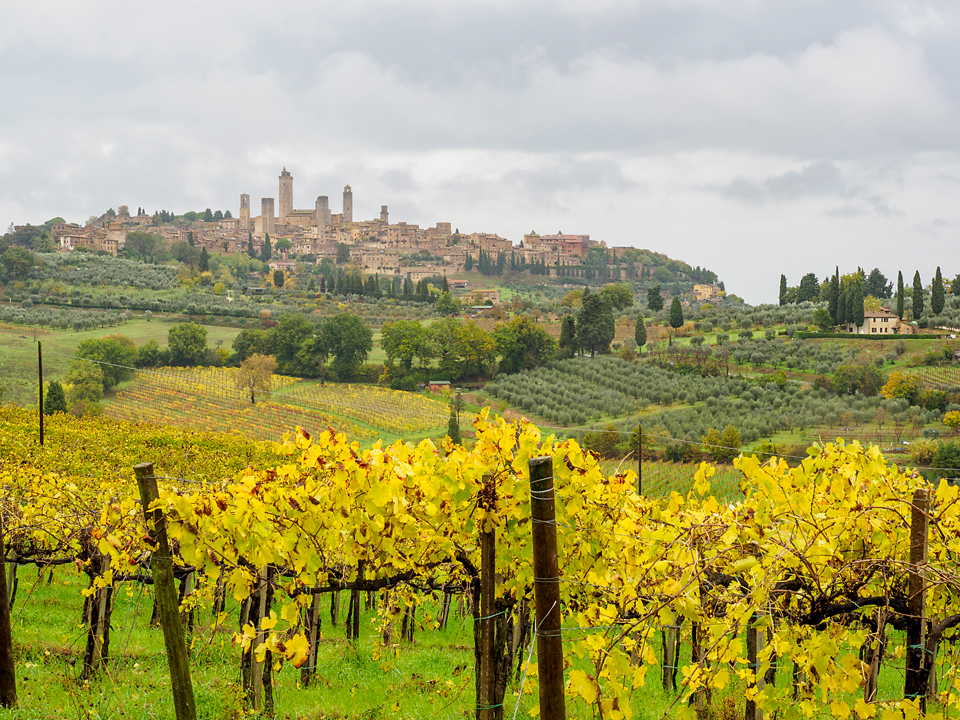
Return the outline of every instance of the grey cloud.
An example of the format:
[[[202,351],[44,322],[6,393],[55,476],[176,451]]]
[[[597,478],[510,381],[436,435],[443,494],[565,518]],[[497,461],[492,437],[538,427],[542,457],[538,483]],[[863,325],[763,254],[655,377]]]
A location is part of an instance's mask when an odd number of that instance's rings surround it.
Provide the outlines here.
[[[635,190],[639,185],[625,176],[619,164],[613,160],[601,158],[578,159],[574,158],[565,158],[532,168],[512,171],[505,175],[504,180],[519,189],[527,192],[534,197],[565,192],[581,192],[588,189],[592,190],[605,189],[621,192]]]
[[[832,162],[822,160],[807,165],[800,169],[769,177],[759,182],[738,178],[718,189],[724,198],[755,204],[771,201],[785,202],[810,197],[835,195],[846,196],[851,192],[846,183],[839,168]]]

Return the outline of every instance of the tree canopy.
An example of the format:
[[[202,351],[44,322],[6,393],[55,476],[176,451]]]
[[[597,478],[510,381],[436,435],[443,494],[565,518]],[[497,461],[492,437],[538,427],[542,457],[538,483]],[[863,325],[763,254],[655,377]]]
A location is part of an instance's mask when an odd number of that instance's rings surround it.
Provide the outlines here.
[[[207,333],[206,328],[195,323],[179,323],[168,330],[168,344],[171,364],[178,366],[192,366],[202,364],[206,354],[207,347],[206,343]]]

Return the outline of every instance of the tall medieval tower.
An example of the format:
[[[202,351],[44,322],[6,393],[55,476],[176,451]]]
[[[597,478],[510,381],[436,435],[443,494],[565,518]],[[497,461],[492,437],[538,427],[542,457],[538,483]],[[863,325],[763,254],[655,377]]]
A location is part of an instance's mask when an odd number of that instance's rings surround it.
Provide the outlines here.
[[[284,167],[279,177],[279,215],[278,220],[280,224],[285,224],[287,215],[291,213],[293,209],[293,180],[292,175]]]
[[[388,209],[388,205],[381,205],[380,220],[385,223],[389,223],[388,216],[389,218]]]
[[[240,199],[239,219],[240,229],[243,230],[250,230],[250,198],[249,194],[241,194]]]
[[[331,213],[329,207],[329,201],[327,196],[319,196],[316,201],[315,212],[316,212],[317,238],[322,241],[325,231],[331,222]]]
[[[343,192],[343,200],[342,223],[353,223],[353,197],[350,185],[346,185]]]
[[[275,204],[274,198],[261,198],[261,205],[262,232],[271,235],[275,234],[275,220],[274,216]]]

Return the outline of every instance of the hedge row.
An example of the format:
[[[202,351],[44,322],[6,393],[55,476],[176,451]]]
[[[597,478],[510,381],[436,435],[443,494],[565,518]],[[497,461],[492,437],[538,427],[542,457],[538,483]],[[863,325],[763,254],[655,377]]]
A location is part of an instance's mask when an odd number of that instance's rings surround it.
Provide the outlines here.
[[[896,334],[892,335],[884,334],[879,335],[869,334],[837,333],[826,333],[799,331],[794,334],[796,339],[821,338],[861,339],[874,340],[934,340],[946,338],[949,335],[941,334]]]

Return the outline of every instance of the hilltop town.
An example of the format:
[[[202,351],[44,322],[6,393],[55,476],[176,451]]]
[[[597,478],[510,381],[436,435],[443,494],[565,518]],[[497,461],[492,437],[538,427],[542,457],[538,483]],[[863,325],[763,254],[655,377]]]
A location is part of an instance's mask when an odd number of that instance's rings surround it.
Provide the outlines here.
[[[275,248],[278,240],[286,240],[270,265],[271,269],[291,269],[295,260],[318,262],[324,258],[352,261],[363,273],[405,276],[416,282],[424,278],[474,272],[517,270],[548,276],[595,277],[586,259],[593,249],[603,255],[603,278],[608,281],[635,280],[644,277],[643,251],[627,246],[608,247],[605,241],[592,239],[589,234],[525,234],[517,244],[495,233],[477,231],[463,233],[450,222],[439,222],[428,228],[402,221],[390,223],[388,205],[381,205],[379,217],[363,220],[354,218],[354,200],[351,185],[344,186],[341,213],[332,213],[328,195],[317,196],[312,209],[297,209],[294,204],[294,176],[284,167],[278,178],[279,204],[274,197],[261,197],[259,215],[253,216],[250,194],[241,193],[237,217],[231,211],[179,216],[164,212],[130,214],[126,206],[89,220],[85,226],[60,221],[49,226],[58,251],[68,252],[83,247],[115,255],[124,248],[128,232],[143,230],[162,236],[171,243],[185,241],[212,254],[241,253],[270,239]],[[702,301],[722,292],[714,276],[693,287],[693,295]],[[697,281],[701,278],[680,275],[678,279]]]

